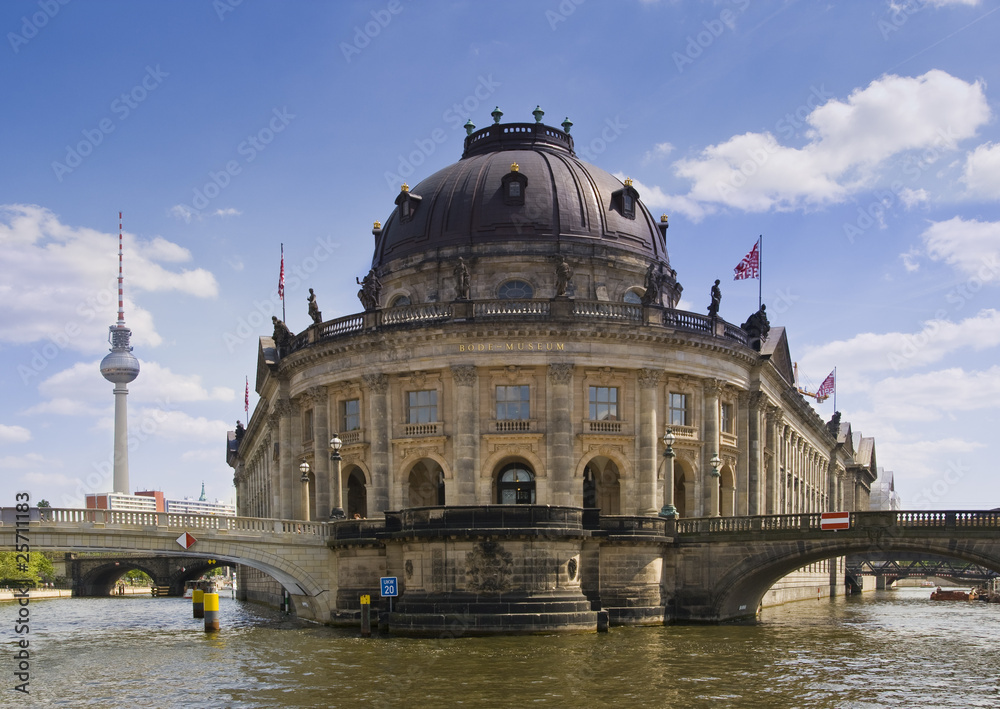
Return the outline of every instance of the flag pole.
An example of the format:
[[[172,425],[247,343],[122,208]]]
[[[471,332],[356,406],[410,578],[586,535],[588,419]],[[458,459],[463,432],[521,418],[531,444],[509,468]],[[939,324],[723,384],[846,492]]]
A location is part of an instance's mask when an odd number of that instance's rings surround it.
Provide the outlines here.
[[[837,406],[837,369],[835,365],[834,372],[834,412],[838,411]]]
[[[758,274],[759,276],[758,281],[759,285],[758,308],[760,310],[762,303],[762,272],[763,274],[762,265],[762,234],[759,235],[758,248]]]
[[[282,321],[284,322],[287,320],[285,308],[284,285],[284,277],[283,254],[283,241],[281,244],[281,250],[280,281],[280,292],[282,303]]]

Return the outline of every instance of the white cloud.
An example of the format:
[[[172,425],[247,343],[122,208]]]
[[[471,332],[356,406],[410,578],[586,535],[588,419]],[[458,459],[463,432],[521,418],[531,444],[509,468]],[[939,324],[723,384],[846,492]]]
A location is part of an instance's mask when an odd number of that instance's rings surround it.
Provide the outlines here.
[[[918,77],[883,76],[862,89],[855,89],[845,101],[833,99],[812,109],[805,119],[807,143],[800,148],[780,144],[772,132],[746,133],[705,148],[698,155],[675,162],[675,174],[692,182],[688,197],[697,203],[720,204],[752,212],[794,209],[840,202],[850,195],[876,184],[894,156],[919,149],[923,161],[930,164],[956,148],[957,142],[972,136],[991,118],[982,82],[969,83],[936,69]],[[775,133],[793,132],[783,119],[776,124]],[[927,194],[911,189],[910,199],[923,199]]]
[[[234,208],[227,208],[225,209],[217,209],[212,215],[217,216],[224,218],[234,216],[238,216],[242,215],[242,211],[238,210]]]
[[[137,422],[135,426],[130,427],[130,438],[143,436],[182,441],[187,445],[193,443],[216,442],[225,441],[230,425],[222,421],[192,416],[182,411],[153,408],[143,408],[138,411]],[[108,419],[101,422],[101,428],[111,428],[114,420]]]
[[[977,147],[967,158],[962,181],[966,184],[970,195],[990,199],[1000,199],[1000,144],[987,143]]]
[[[675,149],[674,145],[668,142],[656,143],[653,149],[646,152],[642,160],[643,163],[646,164],[665,158],[671,154]]]
[[[186,223],[190,223],[191,219],[197,214],[191,208],[183,204],[177,204],[170,208],[170,214],[175,217],[182,220]]]
[[[872,386],[870,394],[874,409],[883,417],[899,421],[932,421],[940,419],[948,413],[1000,408],[1000,366],[994,366],[985,371],[967,372],[958,367],[919,374],[908,377],[891,377],[877,382]]]
[[[0,459],[0,469],[15,470],[21,470],[47,467],[53,464],[53,461],[46,460],[41,454],[35,453],[31,453],[21,456],[7,456]]]
[[[988,282],[1000,280],[1000,222],[983,222],[955,217],[947,221],[932,223],[921,236],[927,252],[931,259],[944,262],[955,267],[962,275]]]
[[[0,271],[6,275],[0,286],[0,342],[20,344],[48,341],[45,346],[94,353],[105,349],[108,326],[115,321],[117,310],[117,266],[118,234],[64,225],[51,211],[35,205],[2,205],[0,209]],[[160,237],[144,241],[127,232],[124,236],[125,306],[126,320],[134,332],[133,345],[155,346],[162,343],[150,313],[136,304],[129,295],[143,291],[175,291],[202,298],[216,297],[219,286],[211,272],[200,268],[175,271],[164,268],[160,263],[187,261],[192,257],[187,250]]]
[[[32,436],[30,430],[21,426],[0,424],[0,443],[22,443],[31,440]]]
[[[673,195],[667,195],[658,187],[648,186],[633,178],[633,185],[639,194],[642,201],[648,208],[665,210],[668,214],[680,214],[685,216],[695,223],[699,222],[708,214],[712,213],[716,210],[710,205],[703,205],[685,196]],[[613,175],[624,182],[625,177],[624,173],[619,172]]]
[[[927,202],[929,199],[929,193],[924,189],[918,189],[904,188],[899,193],[899,195],[904,204],[907,208],[911,208],[916,205]]]
[[[943,319],[928,320],[920,331],[915,333],[892,332],[879,334],[863,333],[848,340],[831,342],[821,346],[807,349],[800,361],[802,371],[820,371],[835,364],[846,371],[860,373],[893,370],[902,371],[938,362],[956,351],[967,348],[979,351],[1000,345],[1000,310],[984,309],[974,316],[956,323]]]
[[[112,384],[104,380],[99,374],[99,361],[77,363],[71,367],[53,375],[39,384],[39,393],[52,399],[31,409],[29,413],[61,413],[76,415],[93,412],[93,407],[112,403]],[[168,404],[203,401],[233,401],[237,391],[224,387],[213,387],[209,389],[203,386],[199,375],[184,375],[175,373],[156,362],[140,360],[140,373],[135,382],[129,385],[129,400],[139,402],[158,402]]]

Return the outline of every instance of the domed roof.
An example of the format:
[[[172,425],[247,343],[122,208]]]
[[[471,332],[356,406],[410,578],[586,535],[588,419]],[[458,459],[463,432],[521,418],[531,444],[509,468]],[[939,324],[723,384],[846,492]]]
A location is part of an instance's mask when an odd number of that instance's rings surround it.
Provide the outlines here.
[[[129,383],[136,379],[140,370],[139,360],[130,352],[115,349],[105,356],[100,365],[100,370],[105,379],[114,383]]]
[[[394,210],[377,237],[373,263],[374,269],[396,259],[446,248],[462,251],[501,242],[508,253],[530,242],[534,251],[546,240],[555,251],[561,242],[574,242],[624,250],[669,265],[665,243],[665,223],[655,219],[638,199],[639,195],[627,179],[625,184],[604,170],[577,159],[570,133],[539,123],[495,124],[467,135],[462,160],[431,175],[411,188],[403,185]]]

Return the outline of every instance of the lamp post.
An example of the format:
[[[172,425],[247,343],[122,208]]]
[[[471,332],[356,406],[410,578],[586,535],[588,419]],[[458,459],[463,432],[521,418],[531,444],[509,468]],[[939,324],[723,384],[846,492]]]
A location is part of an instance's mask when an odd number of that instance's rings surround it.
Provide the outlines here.
[[[303,517],[305,521],[310,521],[309,476],[310,466],[304,459],[299,466],[301,476],[300,480],[302,484],[301,488]]]
[[[343,494],[342,490],[341,471],[342,459],[340,452],[343,442],[335,432],[330,441],[331,456],[332,500],[332,507],[330,515],[330,519],[342,519],[346,517],[342,499]]]
[[[665,447],[664,453],[665,461],[664,485],[663,498],[664,502],[658,516],[672,519],[677,517],[677,510],[674,504],[674,461],[675,455],[672,446],[676,439],[676,437],[668,426],[662,439]]]
[[[712,467],[710,489],[710,504],[711,508],[709,517],[720,517],[720,481],[721,475],[719,471],[722,461],[717,451],[709,461]]]

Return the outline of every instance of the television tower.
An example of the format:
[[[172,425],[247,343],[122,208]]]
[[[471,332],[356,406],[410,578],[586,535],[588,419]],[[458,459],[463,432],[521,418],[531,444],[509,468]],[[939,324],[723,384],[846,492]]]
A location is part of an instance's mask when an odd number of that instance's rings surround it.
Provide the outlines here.
[[[139,373],[139,362],[132,352],[130,341],[131,330],[125,325],[123,308],[122,227],[122,213],[119,212],[119,264],[118,287],[118,316],[117,323],[109,328],[110,353],[101,361],[100,370],[105,379],[116,384],[113,391],[115,398],[113,489],[115,493],[130,494],[128,460],[127,413],[127,384],[135,380]]]

